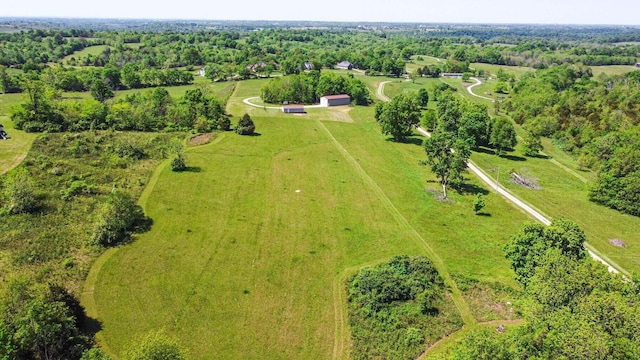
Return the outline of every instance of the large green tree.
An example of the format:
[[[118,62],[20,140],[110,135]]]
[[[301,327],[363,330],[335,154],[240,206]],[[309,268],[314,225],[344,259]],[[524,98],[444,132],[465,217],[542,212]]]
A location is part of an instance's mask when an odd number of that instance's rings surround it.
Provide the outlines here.
[[[391,135],[395,141],[405,141],[407,137],[411,135],[413,127],[419,124],[421,112],[419,103],[414,94],[399,94],[392,99],[387,103],[377,103],[375,117],[377,121],[381,126],[382,133],[386,135]]]
[[[498,155],[504,155],[505,151],[513,148],[517,144],[517,140],[515,128],[512,122],[507,117],[498,117],[494,119],[491,129],[491,133],[489,142],[496,150]]]
[[[87,347],[87,338],[80,333],[79,326],[84,319],[84,314],[78,302],[64,290],[58,287],[50,285],[42,285],[30,286],[26,281],[14,280],[9,283],[0,305],[0,359],[24,360],[33,359],[78,359]]]
[[[451,180],[458,181],[462,181],[462,173],[467,167],[467,161],[471,154],[471,152],[467,142],[458,138],[450,132],[436,131],[431,137],[425,140],[424,146],[427,157],[426,163],[431,166],[432,172],[436,174],[440,180],[444,198],[447,198],[447,186]]]
[[[550,226],[530,222],[523,225],[519,232],[511,238],[504,248],[505,256],[509,260],[516,275],[516,280],[526,287],[530,278],[535,274],[535,269],[538,265],[541,259],[549,249],[559,249],[563,255],[573,259],[583,259],[586,255],[584,244],[586,237],[584,233],[574,222],[563,219],[557,219],[552,221]]]

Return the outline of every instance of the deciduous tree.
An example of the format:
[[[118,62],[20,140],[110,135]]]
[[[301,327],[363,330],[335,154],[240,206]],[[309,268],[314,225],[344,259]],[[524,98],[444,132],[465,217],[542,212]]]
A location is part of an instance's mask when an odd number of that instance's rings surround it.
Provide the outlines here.
[[[467,142],[457,139],[454,134],[442,131],[435,131],[431,137],[425,140],[424,145],[427,158],[426,163],[431,166],[431,170],[439,177],[443,192],[444,199],[447,197],[447,186],[451,180],[462,181],[462,173],[467,167],[467,161],[470,156],[471,152]]]
[[[508,118],[504,117],[497,117],[493,122],[491,130],[490,143],[496,150],[498,155],[504,155],[505,151],[514,147],[517,143],[515,128],[512,122]]]
[[[379,103],[376,107],[376,113],[375,117],[377,121],[381,126],[382,133],[386,135],[391,135],[395,141],[403,141],[412,134],[412,128],[420,122],[420,106],[414,94],[399,94],[392,99],[389,103]]]

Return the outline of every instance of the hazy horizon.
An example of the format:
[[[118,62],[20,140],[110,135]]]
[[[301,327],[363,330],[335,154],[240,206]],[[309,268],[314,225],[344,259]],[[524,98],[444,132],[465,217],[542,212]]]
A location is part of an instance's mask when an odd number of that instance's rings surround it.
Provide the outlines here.
[[[0,17],[56,18],[69,19],[171,20],[214,21],[299,21],[347,22],[430,23],[564,25],[640,25],[637,15],[640,10],[640,3],[627,0],[619,1],[572,0],[566,1],[544,0],[522,3],[503,0],[487,0],[482,2],[463,0],[456,2],[456,6],[450,6],[446,3],[425,3],[418,0],[397,0],[391,4],[382,0],[343,2],[336,0],[326,0],[313,6],[302,7],[298,1],[286,0],[273,0],[267,3],[255,0],[245,0],[241,6],[206,3],[195,0],[183,0],[178,4],[164,0],[151,2],[129,2],[122,0],[113,0],[108,5],[99,7],[88,7],[85,2],[78,0],[64,0],[53,2],[42,0],[32,0],[21,6],[0,9]]]

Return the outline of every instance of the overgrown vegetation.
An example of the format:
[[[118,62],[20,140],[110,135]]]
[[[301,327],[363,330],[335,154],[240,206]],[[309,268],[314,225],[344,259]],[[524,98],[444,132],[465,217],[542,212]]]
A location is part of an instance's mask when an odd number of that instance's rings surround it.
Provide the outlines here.
[[[526,322],[523,326],[502,334],[489,330],[477,330],[451,351],[449,359],[501,359],[568,358],[625,359],[634,358],[640,350],[640,337],[637,330],[640,325],[640,301],[638,297],[638,285],[636,281],[624,281],[621,277],[609,273],[606,267],[587,257],[582,246],[584,238],[580,236],[581,230],[574,225],[564,221],[553,224],[549,229],[534,231],[539,241],[524,245],[521,241],[523,234],[532,234],[531,225],[526,225],[519,234],[512,239],[511,244],[522,244],[522,252],[535,251],[535,258],[522,259],[514,257],[510,244],[506,253],[516,268],[527,268],[530,272],[526,278],[525,300],[522,304]],[[521,271],[518,276],[523,280]]]
[[[347,280],[349,317],[353,342],[353,359],[364,359],[388,358],[397,359],[414,359],[430,344],[461,326],[461,321],[456,311],[451,308],[452,303],[448,296],[442,279],[429,259],[424,257],[396,256],[387,262],[370,268],[364,268]]]

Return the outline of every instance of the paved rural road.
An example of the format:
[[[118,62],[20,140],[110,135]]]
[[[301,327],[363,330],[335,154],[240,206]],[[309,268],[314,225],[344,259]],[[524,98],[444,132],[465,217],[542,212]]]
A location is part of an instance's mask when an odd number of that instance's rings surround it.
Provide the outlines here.
[[[252,100],[261,98],[256,96],[257,97],[252,97],[244,99],[243,102],[244,103],[251,106],[259,108],[273,109],[277,109],[279,110],[283,107],[279,106],[267,106],[255,104],[250,101]],[[317,104],[319,105],[305,105],[304,107],[305,109],[310,108],[316,108],[325,107],[322,105]]]
[[[470,161],[467,164],[471,171],[479,177],[483,181],[501,195],[545,225],[549,226],[552,222],[534,209],[501,187],[484,173],[480,168]],[[609,263],[591,250],[587,249],[590,256],[595,260],[607,266],[609,272],[615,273],[619,273],[619,271]],[[384,86],[388,81],[379,84],[377,92],[380,99],[384,101],[389,101],[388,97],[384,95]],[[417,130],[423,135],[427,137],[432,135],[421,127],[417,127]],[[470,86],[467,90],[475,96],[479,96],[473,93]],[[479,79],[475,78],[476,82],[474,86],[481,83]]]

